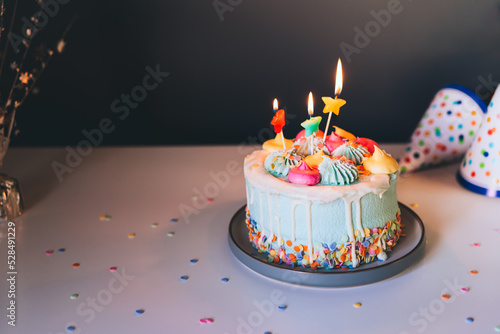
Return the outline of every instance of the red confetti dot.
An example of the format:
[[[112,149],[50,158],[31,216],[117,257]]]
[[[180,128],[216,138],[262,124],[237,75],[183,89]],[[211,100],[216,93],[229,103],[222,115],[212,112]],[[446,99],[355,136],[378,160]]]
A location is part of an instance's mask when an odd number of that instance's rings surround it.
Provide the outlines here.
[[[79,263],[75,263],[71,266],[74,268],[77,268],[81,265]]]
[[[117,270],[117,267],[113,266],[114,267],[110,267],[109,269],[112,273],[113,272]]]

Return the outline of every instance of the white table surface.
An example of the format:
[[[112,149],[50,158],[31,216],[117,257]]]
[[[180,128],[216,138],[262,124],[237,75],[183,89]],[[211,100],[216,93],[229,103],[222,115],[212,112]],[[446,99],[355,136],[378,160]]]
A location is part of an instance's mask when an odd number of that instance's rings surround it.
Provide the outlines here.
[[[477,195],[460,187],[454,178],[459,165],[455,164],[400,177],[398,187],[398,200],[409,206],[423,219],[427,235],[426,251],[422,260],[401,274],[378,283],[352,288],[311,288],[282,283],[259,275],[246,268],[230,252],[227,242],[227,231],[230,218],[246,202],[242,168],[243,159],[252,147],[223,146],[218,147],[95,148],[59,182],[51,164],[55,161],[65,164],[66,152],[64,148],[15,148],[8,151],[2,171],[17,178],[23,188],[26,210],[16,221],[16,328],[7,325],[7,279],[0,280],[0,333],[65,333],[68,326],[75,326],[73,333],[270,333],[493,333],[500,322],[500,200]],[[1,267],[7,277],[7,225],[4,221],[0,226]],[[227,184],[215,185],[210,173],[233,172]],[[396,157],[403,150],[403,144],[381,146]],[[200,195],[194,204],[193,195],[197,192],[212,192],[213,202],[207,203]],[[180,210],[188,207],[197,212],[185,219]],[[201,318],[213,318],[212,324],[199,324]],[[104,213],[112,216],[108,222],[99,219]],[[285,311],[278,310],[278,304],[288,305]],[[450,294],[450,300],[442,300],[441,294]],[[136,309],[144,309],[144,315],[135,315]],[[474,317],[474,323],[466,323],[466,317]],[[463,286],[470,289],[468,293],[459,292]],[[355,302],[363,303],[359,309],[352,306]],[[184,275],[190,276],[186,282],[179,279]],[[74,293],[80,294],[76,300],[69,297]],[[129,239],[128,233],[136,233],[135,238]],[[190,259],[198,259],[197,264],[190,264]],[[470,270],[478,270],[478,275],[471,275]],[[54,254],[46,255],[46,250],[54,250]],[[229,278],[229,282],[221,283],[223,277]],[[73,268],[72,263],[80,263],[80,267]],[[179,218],[177,223],[169,222],[173,218]],[[115,274],[108,269],[117,266]]]

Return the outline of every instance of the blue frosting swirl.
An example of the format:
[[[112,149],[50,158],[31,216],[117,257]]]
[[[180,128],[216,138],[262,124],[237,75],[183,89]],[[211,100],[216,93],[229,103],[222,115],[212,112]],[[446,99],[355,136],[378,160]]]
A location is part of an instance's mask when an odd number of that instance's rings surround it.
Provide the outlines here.
[[[358,179],[358,171],[355,165],[352,163],[336,159],[332,159],[328,157],[324,157],[322,162],[319,164],[318,169],[320,173],[321,177],[320,184],[327,185],[346,185],[350,184],[354,182]]]
[[[282,150],[280,151],[275,151],[270,153],[266,158],[264,162],[264,166],[269,173],[276,177],[284,177],[288,176],[288,174],[291,168],[299,164],[301,159],[300,156],[295,156]]]
[[[350,143],[345,143],[337,148],[332,152],[332,156],[342,156],[348,159],[349,160],[354,161],[356,165],[358,165],[362,163],[365,158],[364,154],[368,153],[368,151],[364,146],[360,145],[354,146]]]

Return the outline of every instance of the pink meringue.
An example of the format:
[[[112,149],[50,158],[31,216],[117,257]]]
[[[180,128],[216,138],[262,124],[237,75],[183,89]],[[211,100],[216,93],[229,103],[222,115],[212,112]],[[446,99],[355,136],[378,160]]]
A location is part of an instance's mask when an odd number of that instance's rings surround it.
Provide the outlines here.
[[[306,185],[310,186],[319,183],[321,178],[319,171],[316,169],[312,169],[303,161],[299,166],[291,169],[288,175],[288,179],[290,183]]]
[[[335,149],[343,144],[344,144],[344,140],[340,136],[333,132],[332,131],[331,135],[326,138],[326,140],[325,144],[330,152],[333,152]]]

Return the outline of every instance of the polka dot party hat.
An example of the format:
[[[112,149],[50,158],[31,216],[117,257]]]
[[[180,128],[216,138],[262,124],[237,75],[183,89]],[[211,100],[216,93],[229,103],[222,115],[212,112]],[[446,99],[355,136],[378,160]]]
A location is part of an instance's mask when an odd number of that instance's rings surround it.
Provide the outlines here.
[[[469,89],[458,85],[448,85],[438,91],[411,137],[411,140],[402,156],[398,159],[401,173],[414,171],[425,168],[460,160],[472,142],[480,125],[487,108],[483,101]]]
[[[500,197],[500,84],[494,94],[475,138],[465,155],[457,176],[459,183],[466,188],[471,191],[491,197]]]

